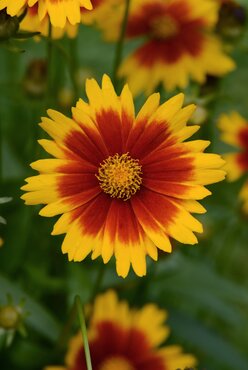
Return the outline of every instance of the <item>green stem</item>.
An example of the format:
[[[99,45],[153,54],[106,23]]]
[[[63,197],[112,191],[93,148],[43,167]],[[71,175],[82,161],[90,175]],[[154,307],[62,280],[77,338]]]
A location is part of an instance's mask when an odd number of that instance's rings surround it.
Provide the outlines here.
[[[77,295],[75,298],[75,303],[77,310],[80,324],[83,341],[85,354],[86,362],[87,366],[87,370],[92,370],[92,366],[90,352],[88,340],[87,331],[84,313],[82,304],[80,296]]]
[[[69,317],[67,321],[62,329],[57,341],[56,346],[56,350],[59,351],[64,348],[66,342],[69,336],[71,329],[72,326],[75,320],[77,312],[77,309],[75,303],[74,303],[71,308],[69,315]],[[93,302],[94,299],[99,290],[99,288],[103,279],[105,271],[106,271],[105,266],[106,265],[102,264],[99,269],[97,273],[96,279],[90,295],[89,302]],[[90,308],[89,316],[91,315],[92,307],[91,305]]]
[[[131,0],[126,0],[125,10],[123,19],[122,23],[119,37],[116,47],[115,57],[113,69],[113,74],[112,78],[114,86],[116,86],[117,80],[118,80],[117,75],[120,63],[121,63],[122,57],[123,48],[125,35],[127,26],[128,18],[129,11],[130,5]]]
[[[0,184],[2,184],[3,176],[3,167],[2,169],[3,165],[2,165],[3,163],[3,158],[2,160],[3,156],[3,134],[2,123],[0,126]]]
[[[76,72],[78,68],[77,53],[77,47],[76,40],[69,40],[70,44],[70,52],[69,52],[57,41],[52,40],[52,38],[43,36],[46,40],[48,45],[50,45],[48,48],[48,55],[52,55],[51,51],[53,47],[57,49],[61,54],[65,60],[68,70],[74,92],[74,98],[78,100],[79,94],[79,89],[76,77],[75,70]],[[48,73],[52,72],[48,63],[49,68],[48,69]]]
[[[78,70],[78,65],[77,46],[77,38],[75,38],[69,40],[70,46],[70,57],[68,61],[69,62],[68,64],[69,72],[73,88],[74,92],[74,98],[77,99],[78,99],[79,95],[79,89],[76,77],[76,74]]]
[[[52,62],[53,52],[52,32],[52,26],[50,22],[49,23],[49,27],[47,39],[47,92],[46,96],[47,98],[47,102],[46,102],[49,106],[50,100],[51,102],[53,96],[52,77],[53,70],[52,66],[53,60]]]

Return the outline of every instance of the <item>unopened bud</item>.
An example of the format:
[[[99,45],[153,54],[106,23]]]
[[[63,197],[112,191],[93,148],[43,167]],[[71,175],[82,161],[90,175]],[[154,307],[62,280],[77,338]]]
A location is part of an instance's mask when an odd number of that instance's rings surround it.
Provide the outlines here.
[[[43,96],[46,90],[47,78],[47,64],[45,60],[41,59],[35,59],[30,62],[27,68],[23,82],[23,86],[26,93],[30,96],[36,98]]]
[[[18,17],[14,16],[14,17],[9,16],[6,12],[6,10],[2,10],[1,12],[0,10],[0,41],[3,41],[7,40],[16,35],[19,29],[19,22]]]
[[[0,307],[0,327],[2,327],[4,329],[17,329],[19,324],[21,315],[19,309],[16,307],[11,305],[8,305]]]
[[[204,106],[198,105],[197,105],[196,109],[191,118],[191,123],[198,125],[200,125],[206,122],[208,116],[208,112],[206,108]]]
[[[217,25],[217,31],[224,37],[230,39],[235,39],[240,36],[243,32],[246,21],[246,12],[244,7],[232,0],[225,0],[222,4],[219,13],[219,19]]]
[[[65,88],[67,87],[63,88],[58,92],[58,102],[62,108],[67,109],[70,107],[71,107],[73,100],[74,97],[73,92],[70,88]]]

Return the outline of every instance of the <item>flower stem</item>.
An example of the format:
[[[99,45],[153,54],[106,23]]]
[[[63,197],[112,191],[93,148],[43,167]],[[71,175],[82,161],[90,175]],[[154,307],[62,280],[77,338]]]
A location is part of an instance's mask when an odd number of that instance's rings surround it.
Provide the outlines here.
[[[116,45],[115,60],[114,59],[113,73],[112,80],[115,87],[118,79],[117,76],[117,75],[120,63],[121,63],[122,57],[123,48],[125,35],[127,26],[128,18],[129,11],[130,5],[131,0],[126,0],[125,10],[121,27],[119,38]]]
[[[86,360],[87,370],[92,370],[92,366],[90,352],[87,334],[87,331],[85,319],[83,308],[80,296],[78,295],[76,295],[75,300],[75,305],[77,309],[79,319],[81,330],[83,340],[85,355]]]
[[[78,99],[79,95],[79,90],[76,76],[78,71],[78,64],[77,45],[77,38],[75,38],[69,40],[70,52],[70,56],[68,66],[70,76],[72,85],[73,86],[74,96],[75,99]]]
[[[49,26],[47,40],[47,95],[46,93],[47,100],[47,104],[49,104],[51,100],[53,95],[52,90],[52,62],[53,64],[52,57],[53,52],[52,33],[52,26],[50,20],[49,22]]]
[[[74,97],[75,101],[79,96],[79,89],[76,77],[76,73],[78,68],[77,51],[77,41],[74,39],[69,41],[69,50],[66,50],[57,40],[55,41],[48,35],[47,37],[43,36],[47,42],[47,53],[48,75],[48,81],[47,85],[48,93],[53,88],[52,85],[51,76],[52,68],[51,64],[52,60],[51,61],[52,55],[52,47],[56,48],[56,51],[59,51],[65,61],[71,81],[73,87]]]

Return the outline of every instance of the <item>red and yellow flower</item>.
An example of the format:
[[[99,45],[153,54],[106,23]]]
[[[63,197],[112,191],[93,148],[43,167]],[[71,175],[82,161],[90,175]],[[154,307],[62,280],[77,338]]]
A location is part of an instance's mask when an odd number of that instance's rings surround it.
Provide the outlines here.
[[[169,333],[169,329],[164,323],[167,317],[167,311],[159,309],[155,304],[148,304],[138,310],[130,309],[127,302],[119,301],[116,295],[112,290],[106,293],[98,296],[94,303],[88,331],[89,344],[91,353],[92,367],[97,370],[174,370],[180,368],[192,367],[196,365],[196,360],[194,356],[190,354],[185,354],[180,346],[176,345],[172,345],[159,347],[168,337]],[[87,370],[81,334],[80,332],[70,340],[67,353],[65,359],[65,367],[57,367],[49,366],[44,370]]]
[[[142,276],[146,274],[146,255],[157,261],[159,248],[167,253],[172,251],[170,237],[182,243],[191,244],[198,243],[194,232],[202,233],[202,225],[190,213],[202,213],[206,210],[197,202],[211,193],[203,186],[223,180],[225,172],[219,169],[224,162],[219,155],[202,153],[210,142],[199,140],[184,142],[198,130],[199,126],[187,126],[187,122],[196,107],[192,105],[182,108],[184,94],[179,94],[159,106],[160,95],[156,93],[150,96],[136,117],[132,95],[126,85],[118,97],[110,80],[105,74],[101,89],[94,79],[87,80],[85,89],[90,103],[79,100],[76,107],[72,109],[73,116],[71,120],[55,110],[48,110],[49,118],[42,118],[41,126],[54,140],[39,140],[40,145],[56,159],[39,160],[31,164],[32,168],[38,170],[41,174],[26,179],[27,184],[21,188],[28,192],[22,196],[28,205],[47,204],[40,212],[41,216],[50,217],[62,214],[53,229],[53,235],[66,233],[62,248],[63,253],[68,253],[70,261],[81,261],[92,252],[92,260],[101,255],[105,264],[115,255],[118,275],[126,277],[131,264],[136,274]]]
[[[190,78],[199,83],[204,83],[207,75],[221,76],[234,69],[234,62],[224,54],[221,42],[214,33],[214,29],[217,22],[219,5],[211,0],[132,0],[130,8],[126,34],[127,39],[143,38],[141,45],[130,55],[124,61],[119,70],[119,76],[126,79],[131,89],[132,93],[136,95],[144,91],[147,95],[154,91],[159,84],[163,85],[166,90],[172,90],[177,87],[184,88],[188,85]],[[118,5],[109,4],[108,22],[104,22],[100,13],[98,16],[97,25],[103,32],[106,39],[114,42],[119,33],[124,11],[124,1],[119,1]],[[106,16],[106,8],[102,13]],[[107,1],[103,1],[106,7]],[[94,16],[94,10],[91,16]]]
[[[238,179],[242,176],[248,173],[248,121],[244,118],[237,112],[233,112],[228,115],[224,114],[220,116],[219,120],[218,125],[221,131],[221,137],[223,141],[239,150],[235,152],[225,154],[224,157],[226,161],[225,169],[227,172],[227,179],[230,181],[234,181]],[[248,214],[248,181],[246,181],[239,195],[240,199],[243,203],[243,208],[244,212]]]
[[[0,10],[6,8],[9,15],[13,16],[18,15],[21,10],[26,6],[31,7],[37,4],[38,6],[38,10],[39,20],[42,21],[48,15],[50,19],[51,23],[54,27],[64,28],[67,21],[71,24],[74,25],[81,22],[81,8],[92,9],[92,5],[90,0],[61,0],[57,1],[51,0],[0,0]]]
[[[220,116],[219,120],[218,125],[221,131],[221,139],[228,144],[239,149],[236,152],[230,153],[224,155],[226,162],[225,168],[227,172],[227,179],[231,181],[235,181],[244,174],[248,172],[248,121],[242,117],[239,113],[233,112],[228,115],[224,114]]]

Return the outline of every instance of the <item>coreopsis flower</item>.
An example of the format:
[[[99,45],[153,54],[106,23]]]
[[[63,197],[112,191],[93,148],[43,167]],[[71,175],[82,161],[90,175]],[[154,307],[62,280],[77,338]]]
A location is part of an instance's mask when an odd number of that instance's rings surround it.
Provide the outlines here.
[[[41,21],[48,15],[53,26],[56,27],[64,28],[67,20],[73,25],[80,23],[81,19],[81,7],[88,9],[92,9],[92,5],[90,0],[61,0],[57,1],[51,0],[0,0],[0,10],[6,8],[9,15],[14,16],[18,14],[25,7],[31,7],[36,4],[38,5],[38,9],[39,19]]]
[[[72,109],[72,119],[66,117],[62,114],[53,110],[48,110],[49,118],[42,118],[41,126],[54,140],[39,140],[40,145],[56,159],[39,160],[31,164],[32,168],[38,170],[41,174],[26,179],[27,184],[21,188],[28,192],[22,196],[27,205],[47,204],[40,212],[41,216],[50,217],[62,214],[53,229],[52,235],[67,233],[62,245],[62,252],[67,253],[70,261],[81,261],[92,252],[92,260],[101,255],[106,264],[114,254],[117,262],[117,273],[126,278],[131,264],[136,274],[142,276],[146,274],[146,255],[157,261],[159,248],[167,253],[172,251],[170,237],[183,243],[192,244],[198,243],[194,232],[202,233],[202,225],[190,213],[202,213],[206,210],[196,201],[211,194],[204,186],[224,179],[225,172],[219,169],[224,162],[219,155],[202,153],[210,142],[199,140],[184,142],[198,130],[199,126],[187,126],[187,122],[195,108],[193,104],[182,109],[184,94],[179,94],[159,106],[160,95],[156,93],[150,96],[136,117],[132,96],[127,85],[123,89],[119,97],[117,96],[110,79],[104,74],[101,89],[93,78],[86,81],[86,92],[90,103],[79,100],[76,107]]]
[[[224,156],[226,161],[225,169],[227,172],[227,179],[230,181],[234,181],[238,179],[243,175],[248,175],[248,121],[244,118],[237,112],[233,112],[228,115],[224,114],[220,116],[219,120],[218,125],[221,131],[221,139],[228,144],[236,148],[235,152],[225,154]],[[241,190],[239,196],[240,199],[243,204],[243,211],[248,214],[248,182],[246,181]]]
[[[37,31],[43,35],[47,36],[49,32],[49,18],[48,13],[41,21],[40,19],[38,9],[40,4],[36,3],[36,4],[32,6],[27,8],[27,13],[21,24],[21,29],[34,32]],[[94,8],[93,10],[89,10],[83,7],[80,7],[80,11],[82,22],[85,24],[90,24],[94,23],[95,18],[100,22],[100,19],[105,20],[108,15],[110,7],[110,3],[106,4],[104,0],[90,0]],[[65,33],[69,38],[75,38],[78,33],[79,23],[71,24],[67,18],[64,28],[52,26],[51,31],[51,36],[54,40],[63,37]],[[113,2],[118,0],[109,0]],[[103,10],[106,9],[106,11]]]
[[[93,369],[104,370],[174,370],[180,368],[190,367],[196,365],[196,360],[194,356],[190,354],[185,354],[180,346],[176,345],[166,345],[159,347],[168,338],[169,332],[169,328],[164,324],[167,317],[167,311],[158,308],[155,304],[148,304],[137,310],[129,308],[127,302],[119,301],[116,295],[112,290],[98,296],[95,301],[93,308],[88,330],[88,335],[92,364]],[[80,332],[70,340],[65,360],[65,367],[57,367],[49,366],[44,370],[85,370],[87,369],[84,357],[84,352],[81,334]]]
[[[221,76],[234,69],[234,62],[223,51],[221,40],[213,33],[218,19],[218,10],[221,5],[210,0],[132,0],[130,8],[126,34],[127,39],[144,38],[140,46],[124,60],[119,71],[119,76],[127,80],[132,92],[136,95],[142,92],[148,95],[154,91],[159,84],[163,85],[166,90],[170,91],[177,87],[184,88],[188,85],[190,79],[202,84],[206,79],[206,75]],[[119,34],[124,12],[124,1],[119,1],[119,5],[109,6],[108,22],[103,22],[101,16],[97,22],[97,26],[102,30],[106,40],[115,41]],[[105,0],[105,5],[109,2]]]
[[[244,174],[248,172],[248,121],[242,117],[238,112],[233,112],[228,115],[224,114],[220,116],[219,120],[218,125],[221,131],[221,139],[228,144],[238,149],[234,152],[230,153],[224,155],[226,162],[225,168],[227,172],[227,177],[230,181],[234,181]]]
[[[19,27],[23,30],[31,32],[39,32],[43,35],[48,36],[49,32],[49,17],[47,14],[41,21],[39,17],[38,10],[38,3],[37,3],[31,7],[28,7],[26,15]],[[51,37],[54,39],[58,39],[62,37],[66,34],[71,38],[77,37],[78,29],[78,24],[73,25],[67,20],[63,28],[57,27],[52,26],[51,31]]]
[[[137,0],[137,6],[133,8],[129,20],[127,34],[131,37],[146,36],[147,40],[131,55],[124,62],[120,69],[120,76],[126,78],[133,92],[137,94],[143,91],[147,94],[154,90],[160,82],[166,90],[172,90],[177,87],[184,88],[188,85],[190,77],[198,83],[204,83],[206,79],[206,74],[221,76],[235,68],[232,60],[224,54],[220,40],[213,34],[213,30],[217,21],[218,11],[218,6],[211,1],[207,0],[174,0],[170,1],[158,0],[146,0],[141,2]],[[149,78],[152,74],[153,78]]]

